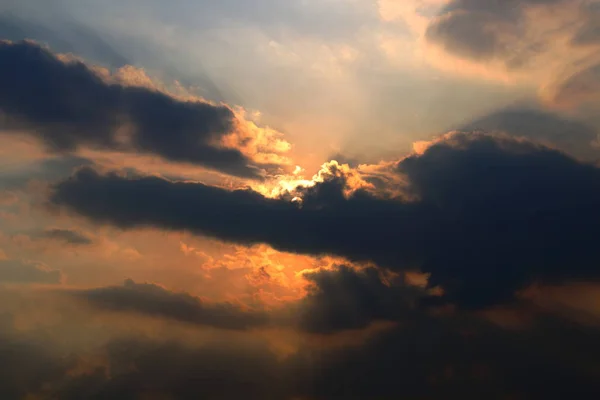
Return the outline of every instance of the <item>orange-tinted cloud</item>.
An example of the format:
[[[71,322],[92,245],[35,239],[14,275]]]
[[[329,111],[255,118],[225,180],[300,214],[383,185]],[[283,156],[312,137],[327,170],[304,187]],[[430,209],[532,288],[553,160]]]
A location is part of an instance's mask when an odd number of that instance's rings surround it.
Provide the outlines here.
[[[598,44],[593,35],[598,23],[598,2],[581,0],[573,1],[558,0],[505,2],[485,1],[454,0],[439,9],[437,16],[429,20],[425,34],[426,41],[423,46],[425,57],[436,67],[469,77],[480,77],[499,80],[540,91],[542,99],[561,105],[575,106],[595,91],[593,71],[588,69],[590,58],[597,58]],[[584,79],[588,84],[577,83]]]
[[[53,269],[42,263],[30,261],[23,261],[7,259],[4,253],[4,259],[0,259],[0,282],[4,283],[23,284],[59,284],[64,280],[60,270]]]
[[[575,109],[580,106],[595,106],[600,100],[600,64],[599,57],[596,57],[579,68],[574,68],[562,77],[558,77],[554,82],[543,89],[541,93],[543,99],[552,107],[552,106],[569,110]]]
[[[53,201],[98,223],[111,224],[127,229],[148,225],[167,230],[182,230],[244,245],[266,243],[279,250],[315,255],[338,255],[354,261],[370,262],[402,272],[417,269],[431,274],[429,285],[443,288],[444,299],[469,307],[482,307],[511,299],[517,290],[529,285],[532,279],[569,281],[575,278],[590,279],[597,277],[592,229],[599,194],[596,182],[600,177],[597,167],[577,160],[561,152],[523,138],[479,133],[453,133],[439,139],[418,154],[411,154],[392,167],[402,185],[393,189],[407,191],[407,196],[393,197],[380,196],[368,191],[373,185],[349,168],[330,162],[316,181],[281,197],[270,198],[250,189],[233,191],[201,184],[176,182],[148,177],[125,178],[115,174],[102,175],[90,169],[83,170],[55,187]],[[137,198],[140,190],[144,193],[144,207],[131,206],[131,198]],[[554,215],[549,219],[537,217],[540,207]],[[114,193],[113,197],[98,202],[98,197],[107,192]],[[174,195],[179,200],[176,206],[168,206]],[[579,260],[576,272],[570,265],[573,259]],[[543,268],[537,266],[539,257],[544,257]],[[565,240],[572,235],[579,237],[577,241]],[[495,224],[501,224],[505,230],[498,231]],[[557,252],[538,251],[540,247]]]

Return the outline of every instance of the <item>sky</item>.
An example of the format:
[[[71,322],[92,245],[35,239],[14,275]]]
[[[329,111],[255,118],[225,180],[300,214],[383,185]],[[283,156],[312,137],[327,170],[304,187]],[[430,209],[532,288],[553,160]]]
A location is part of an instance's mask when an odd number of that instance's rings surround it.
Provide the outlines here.
[[[600,0],[175,0],[0,0],[0,362],[12,367],[0,372],[0,397],[8,399],[429,399],[482,399],[597,398],[600,394],[600,256],[596,249],[600,211]]]

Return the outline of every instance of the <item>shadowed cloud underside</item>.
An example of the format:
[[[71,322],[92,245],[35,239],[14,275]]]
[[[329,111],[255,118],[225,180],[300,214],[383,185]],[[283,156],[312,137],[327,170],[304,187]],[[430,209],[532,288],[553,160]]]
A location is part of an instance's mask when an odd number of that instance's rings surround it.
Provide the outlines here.
[[[345,195],[345,177],[336,176],[308,188],[300,189],[302,200],[301,205],[284,198],[268,199],[251,190],[234,191],[193,183],[173,182],[157,178],[143,177],[128,179],[115,174],[101,175],[91,169],[85,169],[55,187],[52,201],[93,220],[122,227],[151,226],[173,230],[183,230],[243,244],[266,243],[277,249],[301,253],[339,255],[354,261],[371,261],[383,267],[403,271],[416,269],[431,274],[430,285],[443,287],[448,300],[465,306],[476,307],[509,300],[517,290],[538,282],[554,283],[570,280],[599,278],[598,256],[595,250],[595,228],[600,221],[597,207],[600,202],[600,170],[593,165],[579,162],[560,152],[520,139],[480,134],[453,134],[435,142],[420,155],[409,156],[396,164],[394,172],[408,179],[407,200],[381,198],[364,190]]]
[[[205,102],[180,100],[150,88],[111,83],[81,61],[73,59],[61,59],[36,43],[24,41],[16,43],[0,42],[0,84],[3,88],[0,97],[0,109],[4,115],[3,122],[4,128],[27,129],[42,140],[51,149],[58,151],[71,151],[83,146],[108,150],[133,151],[154,154],[171,161],[192,163],[235,175],[251,178],[260,178],[260,169],[238,150],[217,146],[219,140],[236,129],[236,117],[230,108]]]

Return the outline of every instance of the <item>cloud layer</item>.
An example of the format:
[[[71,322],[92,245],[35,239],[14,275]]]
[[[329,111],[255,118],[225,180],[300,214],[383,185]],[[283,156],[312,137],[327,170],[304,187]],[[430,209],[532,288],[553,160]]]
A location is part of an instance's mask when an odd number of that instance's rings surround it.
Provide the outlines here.
[[[294,400],[435,398],[486,399],[600,398],[600,254],[596,249],[600,199],[597,105],[600,77],[599,0],[221,0],[175,0],[167,5],[159,0],[9,0],[0,6],[0,34],[13,41],[28,37],[50,45],[52,50],[33,42],[0,42],[0,185],[0,260],[0,364],[11,366],[0,374],[0,399],[227,399]],[[310,180],[303,174],[316,169],[332,153],[337,155]],[[459,129],[428,142],[412,144],[426,135]],[[294,152],[278,130],[283,128],[294,141]],[[172,86],[161,83],[133,65],[141,66]],[[75,52],[87,61],[54,52]]]
[[[346,266],[336,266],[332,268],[303,274],[302,278],[308,282],[308,293],[301,299],[282,303],[269,311],[260,303],[253,308],[229,302],[211,302],[183,292],[175,292],[155,284],[135,282],[129,278],[123,285],[88,289],[64,291],[68,296],[86,303],[95,309],[130,313],[202,326],[231,330],[240,330],[275,328],[292,328],[303,332],[325,334],[368,328],[374,322],[395,322],[407,317],[416,309],[417,301],[425,295],[421,289],[411,288],[398,278],[388,280],[375,268],[360,270]]]
[[[594,231],[600,219],[597,208],[600,203],[600,170],[595,166],[579,162],[560,152],[520,139],[480,134],[452,134],[434,142],[420,155],[412,155],[398,162],[394,169],[409,184],[401,189],[406,199],[381,198],[361,188],[347,196],[345,175],[333,176],[314,186],[297,190],[302,202],[292,202],[286,198],[268,199],[250,190],[230,191],[200,184],[176,182],[146,177],[128,179],[115,174],[101,175],[91,169],[85,169],[56,186],[52,201],[98,222],[109,223],[125,228],[152,226],[173,230],[183,230],[243,244],[266,243],[278,249],[309,254],[334,254],[358,261],[372,261],[383,267],[399,270],[417,269],[431,274],[430,285],[444,288],[447,299],[462,305],[476,307],[510,299],[515,291],[533,283],[598,278],[599,274]]]
[[[26,262],[15,260],[4,260],[0,259],[0,282],[4,283],[27,284],[59,284],[62,280],[62,274],[60,270],[53,269],[41,263],[31,262]]]
[[[185,293],[175,293],[154,284],[144,283],[137,283],[129,279],[125,281],[124,286],[117,286],[77,291],[70,293],[75,297],[84,299],[94,306],[103,309],[118,311],[129,311],[156,317],[176,320],[193,324],[211,326],[224,329],[246,329],[267,324],[266,315],[262,313],[242,310],[240,306],[228,303],[219,303],[211,304]]]
[[[22,128],[39,137],[50,148],[57,151],[70,151],[83,147],[154,154],[171,161],[192,163],[234,175],[258,179],[261,170],[239,150],[219,145],[225,135],[234,133],[239,122],[230,108],[205,102],[180,100],[152,88],[111,83],[81,61],[61,59],[33,42],[0,42],[0,84],[3,88],[0,100],[4,128]]]
[[[591,126],[576,120],[538,109],[523,107],[512,107],[505,109],[499,110],[474,120],[461,126],[458,130],[465,131],[472,131],[476,130],[488,132],[508,134],[512,137],[522,137],[558,149],[580,158],[594,162],[600,154],[598,143],[599,131]]]
[[[528,8],[540,6],[551,6],[563,3],[563,0],[510,0],[506,1],[484,0],[453,0],[446,5],[437,18],[430,23],[426,35],[428,40],[440,44],[448,50],[461,56],[481,61],[491,61],[498,58],[503,61],[510,67],[519,67],[526,63],[540,51],[542,51],[543,41],[535,46],[520,48],[518,41],[527,31],[526,14]]]
[[[597,377],[598,357],[597,328],[579,325],[540,310],[530,310],[530,323],[519,325],[518,329],[506,330],[484,320],[467,315],[432,316],[425,313],[406,314],[400,325],[366,337],[355,331],[352,335],[358,342],[347,342],[343,336],[333,336],[329,343],[321,336],[306,337],[282,355],[267,337],[249,332],[221,331],[213,332],[181,326],[169,319],[153,322],[130,315],[122,319],[85,308],[80,310],[74,302],[60,303],[48,293],[23,293],[0,290],[1,300],[12,298],[12,303],[3,305],[0,323],[0,361],[12,367],[0,375],[0,394],[8,398],[31,396],[66,399],[197,398],[208,397],[216,399],[327,399],[343,397],[348,399],[447,398],[499,398],[594,397],[600,393]],[[278,331],[275,342],[289,340],[285,331]],[[44,322],[34,322],[41,313]]]

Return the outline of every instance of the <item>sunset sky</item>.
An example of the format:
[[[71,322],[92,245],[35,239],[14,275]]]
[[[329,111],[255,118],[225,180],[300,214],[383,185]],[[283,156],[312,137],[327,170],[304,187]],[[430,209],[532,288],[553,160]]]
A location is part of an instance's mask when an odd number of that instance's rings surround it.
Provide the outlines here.
[[[0,363],[1,399],[478,399],[600,398],[600,145],[600,0],[4,0],[0,0]]]

